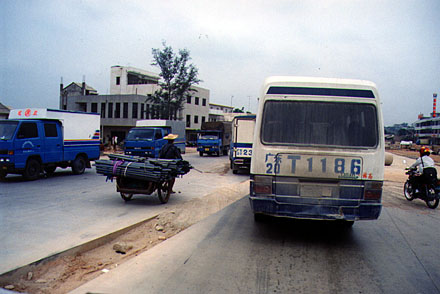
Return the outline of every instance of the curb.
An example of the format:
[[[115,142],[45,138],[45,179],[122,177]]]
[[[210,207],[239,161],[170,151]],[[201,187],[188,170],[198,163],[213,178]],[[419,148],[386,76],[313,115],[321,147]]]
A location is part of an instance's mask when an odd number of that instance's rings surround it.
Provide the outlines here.
[[[114,240],[120,236],[137,227],[155,218],[160,214],[156,214],[148,218],[124,228],[110,233],[87,242],[68,249],[40,259],[27,265],[22,266],[4,273],[0,274],[0,284],[8,283],[12,279],[18,279],[20,276],[27,275],[27,273],[34,270],[38,266],[47,262],[61,257],[73,255],[83,253],[88,251],[99,247],[105,244]]]

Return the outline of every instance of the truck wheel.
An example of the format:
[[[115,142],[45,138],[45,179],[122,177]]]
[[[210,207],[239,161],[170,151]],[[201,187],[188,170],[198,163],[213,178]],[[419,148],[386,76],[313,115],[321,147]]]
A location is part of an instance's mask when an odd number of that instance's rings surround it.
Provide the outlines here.
[[[216,154],[217,157],[221,156],[220,155],[220,151],[217,151]]]
[[[5,179],[7,175],[7,172],[2,170],[1,172],[0,170],[0,181],[6,180]]]
[[[82,174],[84,173],[86,166],[86,161],[84,157],[79,155],[79,156],[76,157],[72,164],[72,170],[73,174],[77,175]]]
[[[223,150],[223,155],[228,155],[228,150],[226,149],[227,150]]]
[[[26,180],[34,180],[38,179],[39,176],[41,171],[41,166],[40,162],[36,159],[31,159],[33,158],[29,159],[26,165],[23,175]]]
[[[202,157],[204,153],[201,151],[200,150],[199,155]]]

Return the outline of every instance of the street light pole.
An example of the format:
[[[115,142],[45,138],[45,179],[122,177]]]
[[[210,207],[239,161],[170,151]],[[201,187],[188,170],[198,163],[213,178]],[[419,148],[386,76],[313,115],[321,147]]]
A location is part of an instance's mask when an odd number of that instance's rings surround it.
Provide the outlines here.
[[[232,94],[231,96],[231,108],[232,106],[232,101],[234,96]]]

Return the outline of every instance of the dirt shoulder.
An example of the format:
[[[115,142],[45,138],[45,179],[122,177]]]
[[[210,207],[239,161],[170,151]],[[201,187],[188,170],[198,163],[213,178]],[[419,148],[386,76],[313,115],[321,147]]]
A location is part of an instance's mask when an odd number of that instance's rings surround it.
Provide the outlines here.
[[[419,152],[417,151],[413,151],[406,149],[395,149],[397,150],[390,149],[385,151],[396,155],[397,155],[406,157],[414,160],[418,158],[419,156]],[[429,156],[433,159],[437,165],[440,165],[440,155],[436,155],[432,154]]]

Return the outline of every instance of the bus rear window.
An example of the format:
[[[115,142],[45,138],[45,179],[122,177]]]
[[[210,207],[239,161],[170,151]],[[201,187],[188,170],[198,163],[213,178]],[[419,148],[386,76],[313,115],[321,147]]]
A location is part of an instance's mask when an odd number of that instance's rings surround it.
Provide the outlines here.
[[[347,147],[376,147],[378,143],[378,137],[377,115],[375,106],[371,104],[355,103],[333,102],[295,101],[267,101],[264,106],[261,132],[261,136],[263,144],[319,145],[324,146]]]

